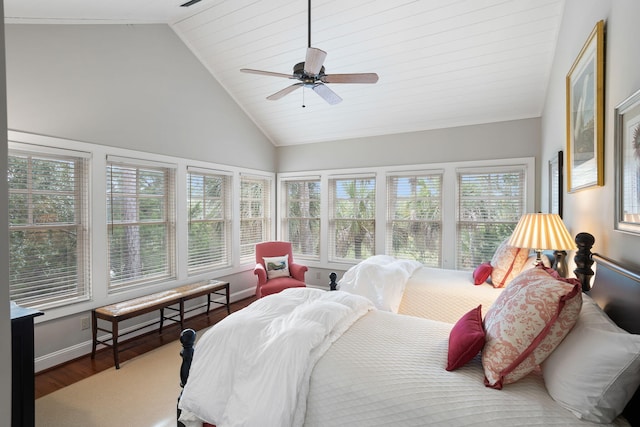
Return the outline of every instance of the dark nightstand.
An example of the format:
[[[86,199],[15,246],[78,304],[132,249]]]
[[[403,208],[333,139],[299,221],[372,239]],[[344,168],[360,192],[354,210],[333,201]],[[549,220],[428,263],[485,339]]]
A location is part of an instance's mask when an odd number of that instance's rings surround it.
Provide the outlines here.
[[[34,318],[44,314],[37,310],[25,308],[12,304],[11,309],[12,355],[12,427],[31,427],[35,425],[35,386],[34,371],[35,367],[34,350]]]

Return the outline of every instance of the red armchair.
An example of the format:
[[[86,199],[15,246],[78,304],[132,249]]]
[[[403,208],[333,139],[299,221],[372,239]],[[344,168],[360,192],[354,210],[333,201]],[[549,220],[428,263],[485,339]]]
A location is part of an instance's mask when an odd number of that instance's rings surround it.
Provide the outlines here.
[[[303,265],[293,262],[292,247],[290,242],[276,241],[258,243],[255,247],[256,265],[254,269],[254,273],[257,277],[258,281],[256,291],[256,296],[260,298],[270,294],[277,293],[287,288],[296,287],[306,287],[304,275],[308,268]],[[267,261],[265,264],[265,258],[272,258]]]

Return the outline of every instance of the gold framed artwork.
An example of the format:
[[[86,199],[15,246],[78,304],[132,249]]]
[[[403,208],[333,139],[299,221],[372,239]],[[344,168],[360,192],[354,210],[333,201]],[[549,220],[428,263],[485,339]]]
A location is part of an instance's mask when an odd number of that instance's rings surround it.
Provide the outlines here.
[[[621,103],[615,109],[614,121],[615,135],[615,182],[616,192],[615,211],[616,217],[615,226],[617,230],[640,234],[640,89]]]
[[[567,187],[569,192],[591,187],[604,185],[604,146],[604,21],[599,21],[594,28],[567,75],[566,80],[566,112],[567,140],[566,153]]]

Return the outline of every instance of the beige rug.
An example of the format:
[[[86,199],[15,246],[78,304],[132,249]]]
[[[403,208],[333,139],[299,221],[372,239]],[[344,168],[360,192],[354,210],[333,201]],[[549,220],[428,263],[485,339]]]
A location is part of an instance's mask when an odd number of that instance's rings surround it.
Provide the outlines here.
[[[133,359],[122,363],[119,371],[114,368],[104,371],[36,400],[36,411],[35,415],[37,427],[108,427],[121,426],[144,427],[176,426],[176,404],[180,389],[179,382],[180,356],[181,344],[177,341]]]

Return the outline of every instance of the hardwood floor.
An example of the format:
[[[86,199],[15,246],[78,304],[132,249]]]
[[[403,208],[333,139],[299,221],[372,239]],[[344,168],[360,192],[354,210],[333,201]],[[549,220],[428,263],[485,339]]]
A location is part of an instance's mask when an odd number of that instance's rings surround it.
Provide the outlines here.
[[[35,378],[35,395],[36,399],[95,374],[108,369],[114,369],[113,353],[110,347],[97,350],[95,359],[91,359],[90,354],[38,373]],[[178,339],[181,331],[179,323],[174,323],[163,328],[162,334],[151,332],[120,343],[119,359],[121,363]],[[227,313],[225,306],[210,311],[209,315],[199,314],[185,320],[185,327],[198,331],[214,324],[226,317]],[[245,307],[255,300],[255,296],[231,303],[231,313],[237,311]]]

